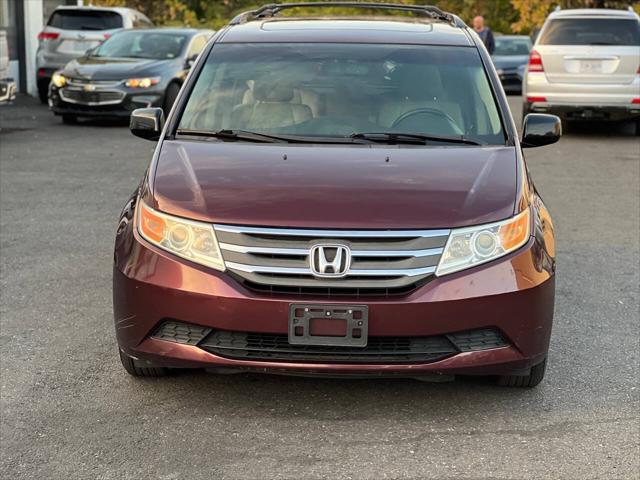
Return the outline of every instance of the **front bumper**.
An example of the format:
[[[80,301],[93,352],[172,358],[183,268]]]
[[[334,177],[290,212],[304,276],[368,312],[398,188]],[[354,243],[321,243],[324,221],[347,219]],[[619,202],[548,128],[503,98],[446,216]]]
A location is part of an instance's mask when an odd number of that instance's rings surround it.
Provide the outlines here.
[[[81,117],[129,117],[132,111],[138,108],[162,107],[164,99],[164,90],[156,87],[149,89],[131,89],[121,85],[98,89],[94,91],[85,91],[81,88],[58,88],[51,84],[49,92],[49,107],[57,115],[73,115]]]
[[[153,365],[189,368],[217,368],[303,375],[359,376],[374,375],[413,377],[429,375],[472,374],[485,375],[522,374],[545,358],[548,349],[554,308],[554,264],[537,240],[532,239],[525,247],[502,259],[470,270],[434,279],[405,296],[370,298],[337,298],[261,294],[248,289],[229,275],[181,260],[148,244],[128,224],[120,233],[116,244],[114,274],[114,311],[117,339],[122,352]],[[498,348],[461,352],[435,361],[398,363],[307,360],[245,360],[214,354],[198,346],[159,339],[154,333],[168,319],[225,332],[252,332],[256,334],[287,334],[289,305],[293,303],[342,304],[366,304],[369,309],[369,337],[431,337],[485,329],[498,330],[509,344]]]

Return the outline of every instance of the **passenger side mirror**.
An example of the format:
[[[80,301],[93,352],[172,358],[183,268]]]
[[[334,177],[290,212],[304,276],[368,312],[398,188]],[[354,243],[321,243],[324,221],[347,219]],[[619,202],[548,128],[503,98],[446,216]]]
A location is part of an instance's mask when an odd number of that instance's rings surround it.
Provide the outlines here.
[[[164,114],[162,108],[142,108],[132,111],[130,118],[130,130],[133,135],[149,140],[157,141],[160,137],[164,124]]]
[[[528,114],[524,119],[522,140],[520,145],[524,148],[529,148],[542,146],[552,144],[558,141],[562,134],[561,119],[554,115],[544,114]]]
[[[189,69],[190,68],[194,65],[197,59],[198,55],[196,54],[186,59],[185,66],[185,68]]]

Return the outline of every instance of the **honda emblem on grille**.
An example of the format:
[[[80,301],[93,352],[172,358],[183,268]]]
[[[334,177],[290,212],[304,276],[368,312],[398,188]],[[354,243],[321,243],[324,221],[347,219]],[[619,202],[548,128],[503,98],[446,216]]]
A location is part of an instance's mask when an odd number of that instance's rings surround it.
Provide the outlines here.
[[[327,278],[328,277],[336,278],[345,276],[348,272],[351,264],[351,251],[349,247],[345,245],[335,244],[319,244],[311,247],[309,260],[311,270],[314,276]]]
[[[92,92],[96,90],[96,89],[95,85],[90,84],[86,84],[85,86],[84,84],[84,91],[88,92]]]

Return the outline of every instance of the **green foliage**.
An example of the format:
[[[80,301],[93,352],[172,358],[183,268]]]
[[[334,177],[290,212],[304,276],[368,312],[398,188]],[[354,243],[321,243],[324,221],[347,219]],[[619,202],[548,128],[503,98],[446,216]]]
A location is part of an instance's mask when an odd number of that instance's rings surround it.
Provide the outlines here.
[[[417,5],[431,3],[457,15],[469,24],[475,15],[485,16],[485,23],[497,32],[508,33],[514,32],[529,33],[533,28],[541,26],[548,13],[559,4],[563,8],[603,7],[612,8],[626,8],[630,3],[623,1],[589,0],[435,0],[431,2],[427,0],[385,0],[391,2]],[[103,0],[92,0],[95,5],[112,5],[129,6],[143,12],[159,25],[181,25],[219,29],[240,12],[256,8],[266,3],[283,3],[279,0]],[[375,11],[332,7],[324,8],[305,9],[304,13],[310,15],[356,15],[371,14]],[[640,13],[640,2],[633,2],[634,8]],[[290,11],[290,15],[300,14],[300,11]],[[376,14],[390,14],[382,11],[376,11]],[[369,0],[379,2],[384,0]]]

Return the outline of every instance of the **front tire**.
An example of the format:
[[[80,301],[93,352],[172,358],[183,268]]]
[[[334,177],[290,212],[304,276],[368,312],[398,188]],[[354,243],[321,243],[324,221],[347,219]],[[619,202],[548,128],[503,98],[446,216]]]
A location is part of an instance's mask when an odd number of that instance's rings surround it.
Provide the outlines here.
[[[74,115],[62,115],[62,122],[65,124],[69,125],[73,125],[77,124],[78,120],[78,118]]]
[[[528,375],[521,376],[509,375],[498,376],[498,385],[507,387],[530,388],[537,386],[544,378],[546,367],[546,358],[542,362],[532,367]]]
[[[127,355],[120,350],[119,351],[120,359],[123,367],[129,374],[135,377],[162,377],[167,375],[169,369],[162,367],[144,366],[140,366],[137,361]]]
[[[38,97],[41,103],[43,104],[47,104],[48,102],[48,85],[46,85],[41,83],[39,84],[38,85]]]
[[[530,109],[530,105],[528,102],[524,102],[523,104],[522,111],[522,120],[521,125],[524,125],[524,121],[526,117],[529,113],[531,113]]]

